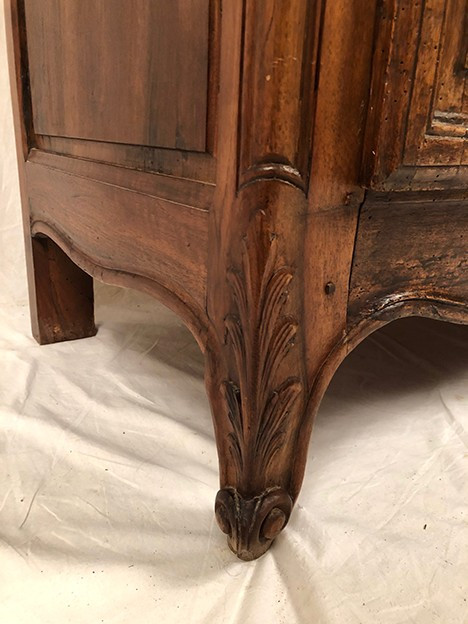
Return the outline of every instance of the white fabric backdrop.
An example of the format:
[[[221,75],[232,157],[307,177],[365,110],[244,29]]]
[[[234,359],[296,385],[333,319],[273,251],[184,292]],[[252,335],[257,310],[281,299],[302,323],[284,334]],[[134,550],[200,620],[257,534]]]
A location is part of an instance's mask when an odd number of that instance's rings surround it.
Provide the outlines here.
[[[417,319],[396,322],[367,339],[340,368],[323,402],[313,436],[304,488],[287,529],[267,555],[253,563],[236,561],[215,524],[212,509],[217,486],[217,460],[208,404],[203,387],[203,360],[192,337],[175,316],[156,302],[136,293],[103,286],[97,288],[98,335],[91,339],[39,348],[30,336],[15,156],[6,68],[3,17],[0,33],[0,599],[0,624],[129,623],[186,623],[389,624],[462,624],[468,621],[466,582],[468,578],[466,461],[468,406],[468,328]]]

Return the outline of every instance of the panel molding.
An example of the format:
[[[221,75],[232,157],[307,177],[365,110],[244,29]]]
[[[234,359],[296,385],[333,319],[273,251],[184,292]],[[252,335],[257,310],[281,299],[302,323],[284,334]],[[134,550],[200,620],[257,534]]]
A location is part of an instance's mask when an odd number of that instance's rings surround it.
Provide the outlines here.
[[[418,58],[413,79],[413,87],[408,119],[407,132],[403,158],[406,165],[432,166],[442,163],[455,166],[468,164],[468,160],[464,157],[465,139],[468,133],[468,125],[463,126],[467,119],[463,112],[463,101],[465,93],[465,73],[458,73],[458,65],[463,35],[464,12],[466,8],[466,0],[426,0],[423,6],[418,50],[417,54]]]
[[[240,101],[238,187],[242,187],[259,179],[275,178],[292,184],[307,195],[312,147],[319,47],[323,2],[308,0],[243,0],[243,29]],[[302,71],[297,71],[298,63]]]
[[[63,137],[50,137],[42,135],[35,135],[35,145],[30,145],[30,150],[35,148],[39,151],[69,157],[93,161],[99,164],[103,163],[150,173],[189,179],[203,183],[215,183],[216,161],[214,157],[207,153],[184,152],[179,150],[135,146],[67,138]]]
[[[466,89],[466,71],[461,61],[466,45],[464,0],[424,0],[418,3],[407,0],[383,0],[379,6],[376,28],[370,103],[367,120],[362,172],[363,184],[376,190],[402,190],[441,189],[466,186],[468,182],[468,161],[466,157],[467,115],[463,102]],[[440,169],[432,180],[423,171]]]
[[[15,52],[17,66],[21,68],[21,78],[20,93],[23,117],[25,121],[25,144],[24,149],[26,160],[29,152],[33,149],[57,155],[61,155],[121,166],[133,169],[209,183],[214,183],[216,175],[215,144],[216,146],[219,73],[219,60],[221,41],[221,29],[220,25],[222,0],[209,0],[208,55],[208,64],[206,126],[206,149],[202,152],[175,148],[111,142],[70,137],[41,134],[34,128],[30,84],[30,69],[28,61],[28,46],[26,30],[25,0],[12,0],[13,16],[18,18],[13,24],[13,31],[18,34],[19,44]]]

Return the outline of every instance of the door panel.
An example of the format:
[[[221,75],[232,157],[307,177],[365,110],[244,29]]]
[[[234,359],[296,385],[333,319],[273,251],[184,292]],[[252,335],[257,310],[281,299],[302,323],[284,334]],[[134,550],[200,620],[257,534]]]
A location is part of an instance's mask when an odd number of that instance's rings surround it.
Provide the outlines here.
[[[467,104],[465,98],[466,68],[459,65],[464,43],[464,31],[466,7],[466,0],[427,0],[422,16],[421,35],[411,100],[404,160],[406,165],[466,165],[468,162],[464,154],[464,146],[468,128]]]
[[[468,180],[467,156],[468,116],[466,87],[467,21],[467,0],[427,0],[423,2],[408,0],[383,0],[380,6],[377,24],[370,106],[367,123],[364,158],[363,181],[368,187],[380,190],[425,189],[466,187]]]

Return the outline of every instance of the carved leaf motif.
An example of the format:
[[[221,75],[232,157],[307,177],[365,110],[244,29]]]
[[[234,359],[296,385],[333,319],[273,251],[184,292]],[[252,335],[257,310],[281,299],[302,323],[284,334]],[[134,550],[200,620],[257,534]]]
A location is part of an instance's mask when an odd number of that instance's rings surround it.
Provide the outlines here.
[[[239,473],[250,470],[251,463],[255,461],[256,470],[266,471],[276,453],[280,450],[286,434],[288,416],[302,390],[302,384],[298,377],[280,378],[279,372],[283,361],[293,344],[297,333],[297,320],[283,312],[288,299],[288,290],[294,271],[286,265],[279,265],[277,249],[278,243],[276,234],[269,234],[264,258],[258,248],[258,238],[250,246],[248,236],[243,240],[242,269],[232,268],[227,272],[232,294],[233,312],[225,318],[226,333],[234,353],[239,382],[238,386],[230,379],[223,384],[232,431],[229,435],[231,453]]]
[[[227,381],[224,385],[226,399],[227,401],[229,418],[234,431],[229,434],[231,454],[239,469],[242,470],[243,466],[243,459],[242,450],[240,445],[243,438],[243,430],[242,413],[240,408],[239,389],[234,383]]]

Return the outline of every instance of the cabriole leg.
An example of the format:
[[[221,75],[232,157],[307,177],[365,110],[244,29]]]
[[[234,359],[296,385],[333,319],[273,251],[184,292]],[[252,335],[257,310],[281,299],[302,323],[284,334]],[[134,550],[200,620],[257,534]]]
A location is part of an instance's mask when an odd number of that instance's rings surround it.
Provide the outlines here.
[[[291,250],[299,246],[298,233],[289,227],[289,239],[281,234],[288,224],[268,210],[269,192],[267,187],[262,209],[251,211],[238,244],[234,241],[232,256],[226,274],[225,291],[226,311],[223,317],[223,341],[219,355],[208,364],[207,384],[213,412],[220,463],[221,488],[216,498],[215,511],[220,528],[228,535],[229,546],[241,559],[252,560],[263,554],[287,523],[291,512],[295,495],[292,488],[297,438],[304,416],[307,399],[303,333],[301,325],[301,268],[288,262]]]

